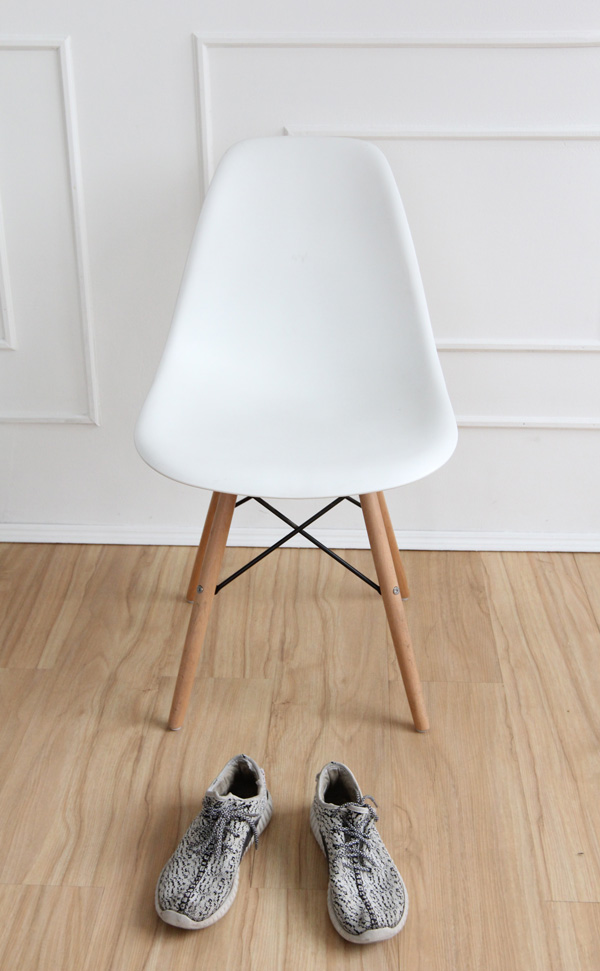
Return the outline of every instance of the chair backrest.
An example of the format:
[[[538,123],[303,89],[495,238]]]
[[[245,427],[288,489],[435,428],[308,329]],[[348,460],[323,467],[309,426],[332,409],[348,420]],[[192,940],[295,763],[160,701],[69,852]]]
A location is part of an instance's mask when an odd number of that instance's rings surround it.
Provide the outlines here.
[[[224,156],[210,186],[195,233],[164,355],[137,427],[136,444],[149,465],[176,479],[219,491],[277,496],[318,496],[383,489],[419,478],[441,465],[455,448],[456,426],[439,365],[415,253],[402,203],[388,161],[374,145],[356,139],[280,137],[240,142]]]

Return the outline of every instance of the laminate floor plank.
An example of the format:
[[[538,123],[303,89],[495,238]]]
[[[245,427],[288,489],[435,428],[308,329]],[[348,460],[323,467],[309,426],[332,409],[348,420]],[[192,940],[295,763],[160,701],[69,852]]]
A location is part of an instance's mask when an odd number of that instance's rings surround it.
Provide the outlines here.
[[[479,553],[436,551],[400,551],[411,593],[404,606],[420,675],[423,681],[501,682],[502,677],[498,661],[487,596],[485,572]],[[400,674],[391,639],[384,617],[373,615],[378,635],[387,638],[390,675],[390,680],[399,680]],[[348,561],[371,579],[376,579],[370,550],[352,550],[344,553]],[[361,580],[352,580],[358,590],[362,589]],[[364,588],[368,595],[378,597]]]
[[[400,967],[418,971],[480,971],[545,971],[552,967],[553,951],[546,930],[530,829],[503,687],[495,684],[427,683],[425,687],[433,728],[426,740],[391,733],[394,764],[396,837],[393,854],[407,885],[410,909],[406,926],[400,936]],[[392,694],[401,695],[400,685],[392,685]],[[395,698],[399,708],[407,703],[402,696]]]
[[[598,753],[600,746],[600,633],[573,557],[555,554],[485,554],[494,627],[514,735],[514,745],[519,759],[544,900],[600,901],[600,777]]]
[[[558,941],[556,962],[552,967],[552,971],[596,971],[600,966],[600,904],[594,903],[546,902],[545,907],[549,932]]]
[[[81,671],[82,661],[88,666],[91,679],[97,679],[100,669],[104,677],[114,676],[117,680],[143,687],[156,686],[159,678],[176,673],[189,616],[189,606],[185,600],[185,588],[193,559],[192,550],[180,547],[84,547],[66,593],[62,607],[51,627],[39,666]]]
[[[52,681],[17,749],[0,792],[0,818],[4,819],[0,833],[0,883],[97,885],[95,871],[99,849],[106,838],[109,825],[124,826],[128,821],[120,818],[122,807],[127,805],[128,791],[154,704],[156,691],[142,692],[116,682],[92,682],[87,678],[83,683],[53,675]]]
[[[275,551],[255,566],[223,588],[215,598],[198,669],[199,677],[252,678],[273,678],[277,670],[281,646],[290,634],[290,625],[296,624],[290,609],[290,598],[298,586],[299,555],[305,551],[290,549],[283,551]],[[253,548],[227,548],[220,577],[222,581],[244,566],[261,551]],[[311,562],[304,557],[303,566],[307,567]]]
[[[484,570],[479,553],[438,551],[409,551],[401,553],[409,581],[411,596],[404,604],[417,658],[421,678],[426,681],[501,682],[502,678],[497,655],[486,590]]]
[[[33,669],[50,665],[40,663],[52,626],[62,610],[72,578],[85,548],[78,546],[59,546],[40,544],[0,544],[0,586],[3,609],[0,616],[0,668]],[[97,559],[98,554],[97,547],[91,554],[93,561]]]
[[[21,670],[0,668],[0,711],[2,715],[2,729],[0,733],[0,790],[4,784],[15,762],[15,755],[32,720],[46,696],[53,677],[49,671]]]
[[[596,554],[589,554],[579,553],[574,555],[574,559],[598,626],[600,627],[600,555]]]
[[[98,888],[26,886],[0,885],[0,905],[3,917],[3,930],[0,939],[0,968],[10,971],[65,971],[81,967],[82,957],[87,954],[97,914],[103,898],[103,890]]]

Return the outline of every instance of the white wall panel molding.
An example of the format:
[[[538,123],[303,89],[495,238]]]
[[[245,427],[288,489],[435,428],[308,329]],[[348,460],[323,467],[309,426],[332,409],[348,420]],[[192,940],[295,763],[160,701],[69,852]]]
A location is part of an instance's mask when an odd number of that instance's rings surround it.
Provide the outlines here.
[[[56,158],[50,163],[55,166],[56,180],[64,184],[64,204],[60,215],[66,227],[61,256],[69,274],[70,324],[72,356],[57,373],[55,387],[49,378],[42,406],[35,397],[27,401],[27,390],[37,393],[41,361],[30,366],[34,341],[29,334],[29,359],[25,338],[25,328],[20,319],[23,304],[11,265],[11,256],[20,220],[15,208],[11,227],[6,211],[9,201],[5,199],[5,231],[3,240],[0,224],[0,283],[5,341],[9,322],[8,334],[13,346],[15,330],[19,331],[19,347],[13,359],[22,370],[3,375],[3,383],[19,389],[17,402],[6,392],[7,399],[0,407],[0,422],[99,424],[99,404],[94,352],[87,241],[71,47],[69,38],[29,37],[0,37],[0,56],[7,55],[6,63],[13,63],[15,54],[54,55],[57,91],[45,89],[43,60],[34,58],[31,84],[37,84],[40,97],[56,97],[56,116],[49,119],[38,109],[39,145],[32,146],[31,155],[44,148],[44,139],[51,137]],[[62,316],[56,303],[53,318],[44,320],[30,312],[27,322],[31,330],[32,321],[44,334],[52,330]],[[51,232],[46,240],[37,237],[31,241],[38,246],[47,245],[50,257],[53,241]],[[24,198],[27,193],[26,179],[37,176],[33,169],[24,174],[21,188]],[[10,93],[17,113],[22,90],[17,88]],[[58,355],[63,341],[63,335],[57,331],[54,345]],[[72,388],[67,395],[63,386],[71,384]],[[10,160],[14,172],[18,170],[14,160]],[[14,265],[24,262],[15,256]],[[50,358],[47,371],[55,364]],[[26,289],[21,279],[21,294]],[[20,240],[21,252],[25,246]],[[52,286],[59,289],[54,280]]]
[[[489,339],[474,340],[464,339],[440,340],[435,342],[439,351],[486,352],[490,351],[499,352],[536,353],[594,353],[600,351],[600,340],[576,341],[559,340],[555,341],[541,341],[528,340],[516,341]]]
[[[267,34],[247,32],[210,32],[194,35],[198,42],[209,47],[255,47],[266,48],[279,47],[286,48],[309,47],[334,48],[439,48],[444,49],[469,48],[492,49],[529,48],[534,49],[557,48],[600,48],[600,32],[594,30],[579,32],[553,32],[477,33],[449,35],[419,35],[373,36],[369,37],[353,35],[325,34]]]
[[[600,417],[556,417],[540,414],[530,414],[514,415],[502,413],[493,415],[461,414],[456,415],[458,426],[464,428],[473,428],[542,429],[571,431],[576,430],[594,431],[600,429]],[[517,343],[503,342],[441,342],[436,342],[443,364],[445,352],[459,352],[475,354],[485,353],[496,354],[506,352],[528,354],[533,352],[552,355],[561,354],[569,355],[578,353],[595,354],[600,350],[600,342],[576,343],[568,345],[558,342],[554,344],[529,344],[524,346]],[[598,391],[599,383],[598,378],[592,378],[586,386],[591,400],[590,409],[599,410]],[[549,399],[554,396],[551,385],[546,392]]]
[[[199,34],[194,34],[197,69],[197,98],[202,144],[202,165],[205,190],[209,185],[215,166],[211,80],[210,52],[220,49],[333,49],[368,50],[372,49],[393,50],[450,51],[455,50],[510,51],[579,50],[600,49],[600,34],[596,30],[581,33],[531,32],[508,34],[474,34],[450,36],[399,36],[395,38],[313,35]],[[470,130],[446,132],[439,129],[425,132],[405,130],[404,138],[474,138],[501,139],[526,137],[539,140],[570,139],[594,139],[600,137],[599,130],[582,129],[577,131],[561,128],[548,130],[540,129],[525,134],[520,130],[491,129],[477,133]],[[374,129],[373,134],[361,137],[396,138],[396,133]]]
[[[530,551],[583,552],[600,552],[600,533],[453,531],[395,530],[400,550]],[[176,527],[167,525],[139,526],[76,524],[15,523],[0,525],[0,542],[60,543],[197,546],[201,527]],[[233,527],[229,534],[228,546],[266,548],[282,537],[282,530],[270,527]],[[312,530],[316,538],[333,549],[369,549],[368,540],[364,529],[338,529],[316,528]],[[315,548],[301,537],[297,537],[285,546],[301,548]]]
[[[16,329],[14,321],[14,314],[10,284],[8,257],[1,197],[0,200],[0,350],[16,350]]]
[[[206,194],[214,171],[211,84],[209,62],[209,52],[210,42],[202,40],[196,33],[193,37],[195,59],[196,79],[195,92],[196,96],[198,143],[202,168],[203,184],[203,189]]]
[[[579,431],[595,431],[600,430],[600,421],[586,418],[564,419],[559,419],[548,417],[537,417],[528,415],[521,417],[506,416],[500,415],[496,416],[456,415],[457,425],[462,428],[513,429],[529,429]]]
[[[452,346],[449,354],[443,346],[439,348],[442,365],[459,424],[462,428],[488,428],[574,430],[600,430],[600,385],[598,371],[597,347],[590,348],[528,347],[482,344],[468,347]]]
[[[393,129],[379,129],[349,128],[337,129],[329,127],[300,127],[284,126],[284,134],[300,136],[305,135],[322,135],[368,139],[377,141],[400,140],[479,141],[483,140],[552,141],[591,141],[600,139],[600,130],[584,129],[533,129],[527,130],[505,129],[417,129],[413,130],[397,128]]]
[[[98,387],[94,349],[89,262],[87,246],[87,231],[85,215],[75,89],[75,82],[72,59],[70,38],[66,38],[58,47],[60,57],[62,74],[65,117],[72,196],[73,214],[73,226],[75,238],[80,301],[81,329],[83,344],[88,406],[87,417],[90,423],[100,424]]]

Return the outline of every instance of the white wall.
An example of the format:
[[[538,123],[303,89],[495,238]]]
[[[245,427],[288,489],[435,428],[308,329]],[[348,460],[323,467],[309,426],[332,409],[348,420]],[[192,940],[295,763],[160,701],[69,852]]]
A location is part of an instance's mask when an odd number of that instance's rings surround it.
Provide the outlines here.
[[[450,464],[429,479],[389,494],[390,507],[401,545],[414,547],[600,549],[600,178],[600,16],[593,0],[503,2],[411,0],[402,5],[385,2],[238,0],[82,3],[74,0],[4,0],[0,63],[0,539],[117,542],[196,542],[209,496],[173,483],[146,468],[132,446],[133,425],[159,359],[205,185],[224,150],[240,138],[260,134],[322,132],[370,138],[383,149],[392,164],[412,226],[443,366],[460,426],[460,444]],[[235,516],[232,542],[263,543],[281,532],[264,511],[247,505]],[[336,545],[364,545],[359,512],[344,503],[317,532]],[[288,514],[309,517],[315,503],[287,503]]]

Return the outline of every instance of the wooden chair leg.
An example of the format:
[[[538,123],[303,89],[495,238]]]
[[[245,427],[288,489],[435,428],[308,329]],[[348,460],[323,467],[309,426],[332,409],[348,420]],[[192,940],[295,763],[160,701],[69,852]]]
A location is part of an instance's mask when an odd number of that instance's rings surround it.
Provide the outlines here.
[[[192,691],[196,671],[208,623],[235,505],[236,496],[228,494],[218,494],[213,522],[199,576],[199,592],[196,593],[172,702],[168,725],[171,730],[178,730],[182,727]]]
[[[386,500],[383,492],[376,493],[380,503],[382,516],[392,555],[396,575],[401,596],[403,600],[407,600],[410,596],[410,592],[406,575],[399,552],[393,527]]]
[[[427,732],[430,728],[424,699],[400,592],[382,513],[380,502],[377,493],[360,495],[361,504],[389,626],[415,727],[418,732]]]
[[[213,492],[210,502],[201,537],[197,551],[189,584],[186,596],[188,602],[193,603],[195,599],[197,588],[199,584],[199,578],[202,567],[211,530],[215,515],[219,494],[215,492]]]

